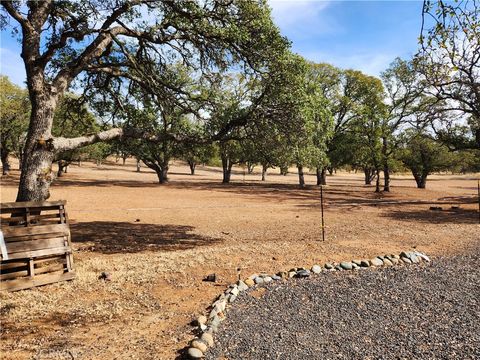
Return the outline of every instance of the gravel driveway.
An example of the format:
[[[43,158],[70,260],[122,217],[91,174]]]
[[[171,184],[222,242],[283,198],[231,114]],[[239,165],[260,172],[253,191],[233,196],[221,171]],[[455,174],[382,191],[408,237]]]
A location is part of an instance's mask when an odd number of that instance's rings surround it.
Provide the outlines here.
[[[207,359],[466,359],[480,359],[480,292],[479,267],[480,255],[436,259],[433,263],[415,266],[372,269],[353,272],[323,272],[308,279],[294,279],[281,283],[272,283],[266,286],[267,291],[255,290],[242,293],[230,310],[216,337],[216,344],[206,354]]]

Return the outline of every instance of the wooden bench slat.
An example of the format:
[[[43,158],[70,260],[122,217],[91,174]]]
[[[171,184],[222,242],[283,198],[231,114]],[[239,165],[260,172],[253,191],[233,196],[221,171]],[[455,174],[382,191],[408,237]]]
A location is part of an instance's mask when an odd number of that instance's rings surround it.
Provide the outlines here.
[[[0,291],[4,290],[11,291],[16,291],[29,288],[58,282],[67,280],[71,280],[75,278],[75,272],[67,272],[60,274],[48,274],[38,275],[33,278],[24,278],[13,280],[2,281],[0,284]]]
[[[43,225],[27,227],[2,227],[2,231],[5,238],[12,238],[20,236],[31,235],[35,235],[53,233],[62,233],[68,236],[69,229],[67,224],[54,224],[52,225]]]
[[[65,245],[66,238],[63,236],[59,237],[53,237],[46,239],[39,239],[41,240],[34,239],[27,241],[12,242],[6,243],[7,250],[9,257],[15,253],[28,251],[31,250],[37,250],[54,248],[61,247]]]
[[[62,205],[66,205],[66,200],[57,200],[59,201],[55,201],[33,202],[13,202],[1,203],[0,205],[0,209],[11,209],[32,208],[52,207],[56,207]]]
[[[52,255],[67,254],[71,252],[71,248],[68,246],[62,246],[64,247],[60,247],[47,249],[20,252],[12,254],[9,254],[9,259],[34,258],[33,257],[48,255]]]

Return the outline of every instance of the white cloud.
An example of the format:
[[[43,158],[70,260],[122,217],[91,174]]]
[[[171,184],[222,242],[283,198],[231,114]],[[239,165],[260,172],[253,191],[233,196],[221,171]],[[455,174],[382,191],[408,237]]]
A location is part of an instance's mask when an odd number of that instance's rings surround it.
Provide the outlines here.
[[[291,35],[302,36],[300,35],[311,36],[312,34],[327,33],[335,29],[339,30],[336,25],[332,20],[322,13],[332,2],[325,0],[318,0],[314,1],[302,0],[269,0],[269,4],[272,9],[272,17],[274,21],[286,35]]]
[[[11,81],[16,84],[22,87],[25,87],[26,75],[23,60],[20,55],[20,52],[16,52],[9,49],[1,47],[0,50],[0,74],[8,76]]]
[[[398,54],[390,53],[380,53],[373,51],[368,53],[357,52],[350,54],[333,54],[326,52],[312,52],[303,54],[303,56],[309,60],[316,62],[326,62],[344,69],[352,69],[359,70],[366,74],[374,76],[379,76],[382,71],[384,71],[395,58]]]

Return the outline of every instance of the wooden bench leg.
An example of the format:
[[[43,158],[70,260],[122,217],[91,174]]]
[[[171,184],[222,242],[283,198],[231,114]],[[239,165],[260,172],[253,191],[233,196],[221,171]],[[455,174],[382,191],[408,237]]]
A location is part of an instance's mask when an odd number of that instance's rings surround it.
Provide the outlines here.
[[[33,278],[35,274],[34,267],[34,262],[32,258],[31,257],[28,261],[28,275]]]

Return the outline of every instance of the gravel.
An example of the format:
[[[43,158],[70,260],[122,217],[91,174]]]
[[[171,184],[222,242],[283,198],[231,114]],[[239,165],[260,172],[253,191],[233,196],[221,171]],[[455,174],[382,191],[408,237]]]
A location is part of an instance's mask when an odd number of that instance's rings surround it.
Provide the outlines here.
[[[479,255],[440,258],[429,264],[370,269],[363,271],[323,272],[307,279],[291,279],[287,282],[272,283],[266,286],[267,290],[261,297],[256,290],[241,293],[216,335],[216,345],[206,353],[206,359],[228,358],[234,359],[476,359],[480,358],[480,308]]]

